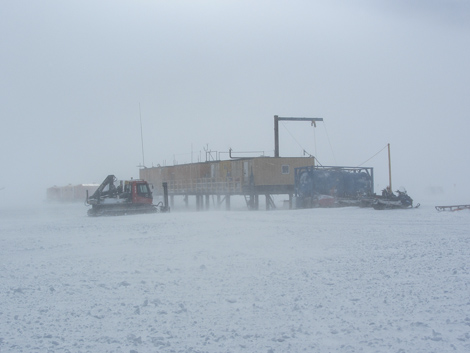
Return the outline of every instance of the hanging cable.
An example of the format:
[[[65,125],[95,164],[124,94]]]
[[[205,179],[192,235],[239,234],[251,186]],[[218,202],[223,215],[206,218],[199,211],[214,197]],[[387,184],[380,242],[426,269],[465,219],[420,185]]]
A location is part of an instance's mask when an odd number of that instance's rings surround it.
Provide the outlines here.
[[[283,122],[282,123],[281,121],[282,125],[294,140],[299,146],[300,147],[301,147],[304,152],[309,154],[304,148],[297,140],[293,135],[287,128]]]
[[[329,145],[333,156],[334,162],[336,164],[337,164],[335,156],[330,140],[326,126],[325,121],[323,121],[323,125],[325,130]]]
[[[314,125],[312,121],[312,126],[314,126],[313,130],[314,140],[314,152],[315,156],[319,155],[317,153],[317,148],[316,133],[316,124]]]
[[[379,151],[371,157],[362,163],[357,166],[358,167],[359,167],[366,163],[370,160],[372,159],[385,149],[389,146],[387,145],[389,144],[385,145],[385,147],[384,147]]]

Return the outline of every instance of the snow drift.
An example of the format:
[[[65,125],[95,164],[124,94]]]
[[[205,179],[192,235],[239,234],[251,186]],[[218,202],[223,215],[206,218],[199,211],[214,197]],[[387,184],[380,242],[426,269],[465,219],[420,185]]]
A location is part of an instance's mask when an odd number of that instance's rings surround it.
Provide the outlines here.
[[[86,208],[80,205],[49,205],[35,212],[22,213],[18,210],[2,210],[0,217],[1,300],[0,315],[0,352],[292,352],[470,352],[470,275],[468,261],[470,257],[469,212],[437,213],[431,206],[410,210],[379,211],[355,208],[264,211],[196,212],[93,218],[86,217]]]

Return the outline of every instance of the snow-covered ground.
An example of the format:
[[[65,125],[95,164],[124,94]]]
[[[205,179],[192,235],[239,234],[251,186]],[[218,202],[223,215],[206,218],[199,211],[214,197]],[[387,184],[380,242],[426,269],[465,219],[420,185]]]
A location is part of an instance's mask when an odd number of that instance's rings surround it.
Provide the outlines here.
[[[302,210],[190,212],[116,217],[88,218],[84,205],[47,205],[35,210],[0,210],[0,352],[355,352],[470,352],[470,211],[438,213],[431,205],[422,205],[419,209],[386,211],[352,208]]]

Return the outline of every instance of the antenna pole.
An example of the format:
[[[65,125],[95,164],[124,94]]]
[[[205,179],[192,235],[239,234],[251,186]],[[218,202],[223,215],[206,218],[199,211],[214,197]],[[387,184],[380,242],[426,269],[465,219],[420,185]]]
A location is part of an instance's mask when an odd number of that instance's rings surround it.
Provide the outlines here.
[[[141,139],[142,157],[142,166],[145,167],[144,152],[143,135],[142,123],[141,114],[141,107],[139,102],[139,111],[140,121]]]
[[[392,182],[391,165],[391,159],[390,146],[390,142],[388,145],[388,154],[389,170],[389,186],[391,192],[392,190]]]

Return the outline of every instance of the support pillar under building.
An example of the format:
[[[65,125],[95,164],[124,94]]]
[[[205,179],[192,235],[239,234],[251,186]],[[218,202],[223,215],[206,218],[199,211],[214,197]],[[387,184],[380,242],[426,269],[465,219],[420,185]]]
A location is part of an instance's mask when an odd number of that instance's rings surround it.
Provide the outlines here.
[[[201,195],[196,195],[196,207],[197,211],[201,211],[203,208],[203,196]]]

